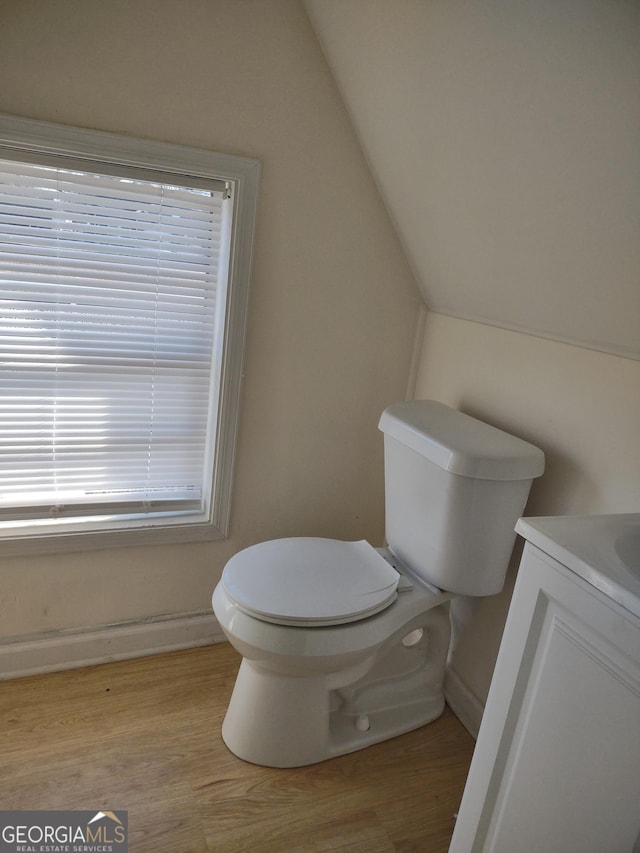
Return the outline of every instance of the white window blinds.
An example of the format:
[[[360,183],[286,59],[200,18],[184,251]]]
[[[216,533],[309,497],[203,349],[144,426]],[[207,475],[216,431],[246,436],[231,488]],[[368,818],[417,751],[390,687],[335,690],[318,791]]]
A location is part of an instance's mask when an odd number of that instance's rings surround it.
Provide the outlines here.
[[[0,161],[0,520],[83,514],[202,510],[211,487],[211,449],[215,431],[218,375],[215,339],[226,282],[226,257],[221,251],[228,229],[229,204],[221,181],[209,181],[207,188],[176,185],[166,177],[96,174],[78,169]]]

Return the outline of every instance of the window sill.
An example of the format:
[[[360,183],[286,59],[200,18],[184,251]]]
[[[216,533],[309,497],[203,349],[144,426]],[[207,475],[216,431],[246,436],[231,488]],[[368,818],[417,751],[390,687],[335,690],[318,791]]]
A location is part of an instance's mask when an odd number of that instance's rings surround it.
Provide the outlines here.
[[[152,546],[196,542],[207,542],[223,539],[227,533],[208,520],[196,521],[141,525],[134,522],[130,526],[123,528],[122,522],[106,523],[99,529],[86,530],[76,529],[57,532],[46,531],[39,534],[32,529],[18,534],[7,531],[0,538],[0,557],[22,556],[89,551],[126,547]]]

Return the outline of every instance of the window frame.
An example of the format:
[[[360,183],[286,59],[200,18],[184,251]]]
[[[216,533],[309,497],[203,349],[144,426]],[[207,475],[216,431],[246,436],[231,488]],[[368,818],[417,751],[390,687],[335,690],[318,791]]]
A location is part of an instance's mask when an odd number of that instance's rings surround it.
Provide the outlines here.
[[[90,529],[67,522],[57,531],[38,532],[36,527],[4,532],[0,538],[0,555],[89,550],[100,548],[217,540],[228,536],[244,355],[249,291],[260,171],[260,162],[256,159],[218,153],[202,149],[8,116],[0,114],[0,158],[43,163],[49,158],[83,163],[88,171],[99,171],[101,165],[134,168],[169,173],[186,180],[211,179],[228,181],[232,186],[233,212],[228,266],[227,303],[222,344],[222,358],[211,498],[208,512],[149,521],[120,519],[101,521]]]

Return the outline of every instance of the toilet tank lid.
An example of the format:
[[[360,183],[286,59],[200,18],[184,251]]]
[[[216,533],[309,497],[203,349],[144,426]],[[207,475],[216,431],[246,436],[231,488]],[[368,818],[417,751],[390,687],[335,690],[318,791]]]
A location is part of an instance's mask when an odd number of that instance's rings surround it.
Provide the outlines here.
[[[430,400],[416,400],[391,405],[382,414],[378,428],[384,433],[414,450],[441,468],[455,474],[479,479],[500,480],[526,480],[540,476],[544,470],[544,455],[541,450],[525,441],[436,401]]]

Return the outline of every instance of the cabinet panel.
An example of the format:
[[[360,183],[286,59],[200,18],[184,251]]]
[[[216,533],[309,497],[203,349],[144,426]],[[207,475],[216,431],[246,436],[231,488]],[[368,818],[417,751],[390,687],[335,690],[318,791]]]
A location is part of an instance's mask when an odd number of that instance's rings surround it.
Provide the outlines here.
[[[527,851],[575,851],[599,853],[609,850],[612,839],[617,837],[621,850],[631,851],[638,831],[638,799],[640,788],[640,762],[638,732],[638,686],[622,676],[619,655],[614,648],[601,649],[601,640],[582,623],[572,625],[567,613],[551,603],[547,612],[516,727],[510,744],[489,830],[487,849],[500,853],[513,853],[526,838]],[[602,792],[616,792],[614,798]]]
[[[523,848],[532,853],[633,853],[640,831],[640,622],[541,551],[527,544],[461,808],[450,850],[454,853],[481,851],[506,853]]]

